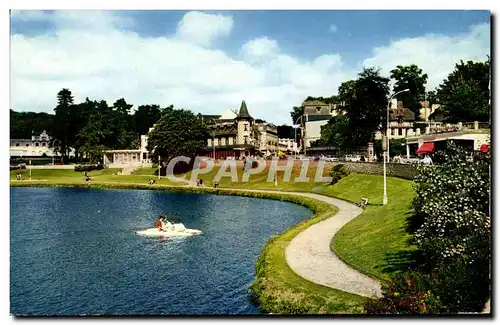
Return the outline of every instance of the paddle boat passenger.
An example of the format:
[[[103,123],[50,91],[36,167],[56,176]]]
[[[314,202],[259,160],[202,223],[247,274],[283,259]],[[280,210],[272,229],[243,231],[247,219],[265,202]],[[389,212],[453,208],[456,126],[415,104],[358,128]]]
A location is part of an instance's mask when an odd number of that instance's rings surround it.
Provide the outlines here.
[[[155,224],[155,227],[158,228],[159,231],[165,231],[163,225],[163,218],[162,216],[158,216],[158,219]]]
[[[174,227],[172,223],[168,221],[168,220],[167,216],[163,216],[162,219],[162,227],[164,230],[165,231],[169,231],[173,230],[173,226]]]

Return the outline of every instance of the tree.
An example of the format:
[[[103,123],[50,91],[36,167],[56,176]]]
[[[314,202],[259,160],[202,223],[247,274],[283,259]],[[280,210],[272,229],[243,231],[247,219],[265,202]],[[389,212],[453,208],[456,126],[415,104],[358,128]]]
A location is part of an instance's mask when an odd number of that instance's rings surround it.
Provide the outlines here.
[[[304,114],[304,107],[300,106],[294,106],[292,109],[292,111],[290,113],[292,120],[292,124],[295,125],[295,124],[300,117],[301,116]]]
[[[421,104],[420,103],[425,98],[425,87],[428,77],[416,64],[410,64],[412,65],[404,66],[399,65],[394,69],[390,71],[390,78],[396,81],[392,91],[396,92],[401,91],[409,88],[409,92],[405,92],[398,95],[397,98],[400,98],[403,102],[404,107],[408,108],[415,113],[416,120],[420,115]]]
[[[455,69],[443,82],[437,89],[437,97],[441,106],[445,121],[455,122],[488,121],[491,107],[489,102],[490,98],[490,58],[484,62],[477,62],[469,61],[465,63],[462,61],[455,65]]]
[[[327,124],[321,127],[321,138],[314,145],[321,146],[332,146],[340,149],[344,149],[350,146],[348,134],[349,121],[348,117],[342,115],[338,115],[333,117],[329,120]]]
[[[389,91],[388,83],[390,79],[380,76],[379,69],[371,68],[366,68],[358,75],[358,79],[345,82],[339,87],[339,99],[343,104],[342,108],[345,112],[345,115],[348,119],[348,130],[346,135],[351,146],[366,146],[368,142],[373,141],[375,132],[386,126],[385,117],[387,98]]]
[[[192,157],[207,145],[207,140],[210,136],[209,130],[204,126],[199,118],[189,110],[179,109],[173,109],[171,112],[167,113],[158,121],[153,130],[149,133],[147,149],[154,159],[159,155],[162,157],[162,161],[168,162],[173,158],[181,155]]]
[[[54,121],[55,115],[41,112],[40,113],[30,112],[16,112],[10,109],[10,139],[30,139],[33,133],[38,134],[45,130],[46,130],[49,135],[53,134]]]
[[[295,131],[293,127],[288,125],[280,125],[282,126],[277,126],[277,131],[279,139],[280,138],[294,139],[295,135]],[[298,131],[297,134],[299,133]]]
[[[54,110],[55,111],[54,128],[54,138],[60,140],[56,142],[58,143],[57,149],[62,155],[65,159],[68,155],[69,149],[73,143],[74,137],[73,139],[74,130],[72,127],[72,118],[71,111],[73,104],[73,97],[69,89],[62,89],[57,95],[57,100],[58,104]]]

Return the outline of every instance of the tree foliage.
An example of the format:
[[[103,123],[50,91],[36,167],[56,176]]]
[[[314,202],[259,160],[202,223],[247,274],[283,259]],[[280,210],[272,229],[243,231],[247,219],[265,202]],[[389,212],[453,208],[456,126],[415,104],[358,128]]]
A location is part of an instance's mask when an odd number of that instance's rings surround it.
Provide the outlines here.
[[[314,146],[332,146],[340,149],[344,149],[350,147],[349,138],[349,120],[346,116],[342,115],[338,115],[333,117],[329,120],[327,124],[321,127],[321,138],[312,144]]]
[[[416,120],[418,119],[421,106],[420,102],[424,100],[425,96],[425,87],[428,77],[416,64],[410,64],[412,65],[403,66],[399,65],[394,69],[390,71],[390,78],[396,80],[393,89],[394,93],[407,89],[410,91],[399,94],[397,98],[402,100],[404,107],[408,108],[415,113]]]
[[[10,109],[10,139],[30,139],[33,133],[39,135],[42,131],[46,130],[48,134],[53,134],[54,122],[54,115],[42,112],[38,113],[32,112],[16,112]]]
[[[292,120],[292,124],[298,123],[298,119],[304,114],[304,107],[300,106],[294,106],[292,109],[292,111],[290,113]]]
[[[343,104],[342,108],[345,112],[345,115],[348,119],[348,140],[351,146],[366,146],[368,142],[373,141],[375,132],[385,125],[385,114],[389,89],[388,85],[389,79],[381,76],[379,70],[374,68],[365,68],[362,72],[358,74],[358,79],[345,82],[339,87],[339,99]]]
[[[179,109],[174,109],[163,116],[158,122],[149,134],[148,141],[148,151],[152,152],[155,161],[159,155],[163,161],[167,162],[171,159],[178,156],[185,156],[192,157],[206,146],[206,142],[210,135],[209,131],[199,118],[189,110]]]
[[[469,61],[465,63],[461,60],[459,64],[456,64],[454,69],[437,89],[437,97],[446,121],[455,122],[488,121],[491,107],[489,103],[490,97],[490,93],[489,89],[490,83],[490,59],[484,62],[477,62]]]

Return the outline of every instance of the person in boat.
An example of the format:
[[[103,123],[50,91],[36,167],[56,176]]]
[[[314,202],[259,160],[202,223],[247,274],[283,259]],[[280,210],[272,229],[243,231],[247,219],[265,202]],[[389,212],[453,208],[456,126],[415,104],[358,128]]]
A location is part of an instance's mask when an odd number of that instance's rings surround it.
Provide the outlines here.
[[[169,223],[167,216],[163,216],[162,219],[162,224],[164,231],[174,230],[173,229],[173,225],[170,221]]]
[[[164,228],[163,224],[162,220],[163,222],[163,218],[162,216],[158,216],[158,219],[155,224],[155,227],[158,228],[159,231],[165,231]]]

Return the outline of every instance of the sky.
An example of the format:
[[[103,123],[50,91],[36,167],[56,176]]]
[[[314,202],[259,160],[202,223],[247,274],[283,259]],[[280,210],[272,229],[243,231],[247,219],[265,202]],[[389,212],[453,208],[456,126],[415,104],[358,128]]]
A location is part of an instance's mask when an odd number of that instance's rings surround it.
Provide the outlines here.
[[[77,103],[86,99],[105,100],[110,104],[122,97],[132,105],[157,104],[163,107],[170,105],[206,114],[221,114],[238,107],[244,99],[251,115],[276,124],[292,123],[289,112],[308,96],[330,96],[336,94],[340,83],[354,78],[365,67],[378,67],[385,77],[398,65],[416,64],[429,75],[427,89],[432,90],[442,82],[460,60],[485,60],[490,53],[490,13],[486,11],[312,11],[208,11],[12,11],[10,36],[11,80],[11,108],[16,111],[54,112],[57,91],[69,87]]]

